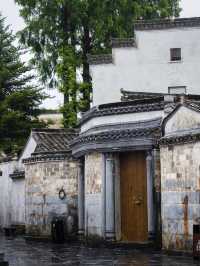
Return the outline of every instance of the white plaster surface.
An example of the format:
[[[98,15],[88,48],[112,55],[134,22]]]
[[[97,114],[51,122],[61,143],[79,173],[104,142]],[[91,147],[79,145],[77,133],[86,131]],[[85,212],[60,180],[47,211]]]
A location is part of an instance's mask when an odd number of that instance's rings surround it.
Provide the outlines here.
[[[97,193],[95,194],[86,194],[85,199],[85,219],[86,217],[85,224],[85,231],[87,235],[94,235],[103,236],[102,227],[102,197],[101,193]]]
[[[172,116],[167,122],[165,128],[165,134],[168,134],[173,133],[180,130],[187,130],[191,129],[200,128],[200,112],[197,112],[188,108],[184,106],[181,106]]]
[[[100,117],[97,117],[93,118],[82,125],[81,129],[81,133],[82,132],[88,131],[87,130],[97,126],[104,125],[114,124],[121,123],[127,123],[141,121],[159,118],[160,117],[164,115],[164,112],[162,111],[152,111],[148,112],[134,113],[124,114],[112,115]]]
[[[0,197],[0,227],[3,227],[8,226],[12,223],[23,223],[25,222],[24,215],[25,203],[25,199],[24,195],[25,187],[24,189],[25,184],[24,180],[17,180],[13,181],[9,176],[9,174],[13,173],[14,169],[16,169],[17,163],[16,161],[11,161],[9,162],[1,163],[0,166],[0,170],[1,170],[3,174],[0,178],[0,186],[1,190]]]
[[[187,28],[180,28],[160,30],[138,31],[136,33],[137,48],[121,48],[113,49],[114,64],[93,65],[90,67],[93,81],[93,106],[101,104],[120,101],[121,95],[120,90],[121,88],[132,91],[157,92],[168,93],[168,87],[181,86],[187,86],[187,93],[199,94],[200,74],[200,28]],[[174,63],[170,62],[170,48],[182,48],[182,61]]]
[[[32,136],[32,132],[31,134],[24,148],[24,149],[21,154],[19,160],[18,164],[18,168],[20,168],[24,169],[24,166],[22,162],[24,158],[25,159],[31,157],[31,155],[35,150],[37,144],[36,143],[36,142]]]
[[[10,196],[11,198],[11,219],[12,223],[25,223],[25,180],[23,179],[19,179],[21,180],[13,180],[12,183],[12,192]]]
[[[0,178],[0,187],[2,192],[0,194],[0,226],[4,227],[8,226],[12,223],[25,223],[25,179],[13,180],[8,176],[16,170],[22,171],[24,170],[23,159],[30,157],[34,151],[36,147],[36,143],[31,134],[22,152],[18,161],[12,161],[8,162],[0,163],[0,170],[4,173]]]

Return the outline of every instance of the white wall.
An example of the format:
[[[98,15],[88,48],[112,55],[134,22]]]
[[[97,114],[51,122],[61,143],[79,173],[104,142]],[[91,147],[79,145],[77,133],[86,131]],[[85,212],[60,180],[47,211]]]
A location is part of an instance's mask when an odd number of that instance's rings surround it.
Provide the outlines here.
[[[20,169],[24,169],[24,166],[22,162],[24,158],[25,159],[31,157],[31,154],[34,152],[37,145],[35,140],[34,139],[32,135],[32,132],[31,134],[24,148],[24,149],[21,154],[18,162],[18,168]]]
[[[25,223],[25,179],[19,179],[13,180],[8,176],[16,170],[24,170],[23,159],[30,157],[34,151],[36,147],[36,143],[34,139],[31,134],[28,140],[26,145],[18,161],[13,161],[0,163],[0,169],[3,174],[0,178],[0,192],[1,190],[0,197],[0,227],[8,226],[13,223]]]
[[[13,180],[12,183],[11,203],[11,222],[15,224],[16,223],[25,223],[25,179],[20,179],[18,180]]]
[[[82,133],[88,130],[97,126],[106,125],[110,125],[122,123],[128,123],[126,124],[133,122],[149,120],[158,118],[163,116],[165,112],[161,111],[150,111],[148,112],[133,113],[125,114],[120,114],[107,116],[97,117],[93,118],[86,122],[81,126],[81,133]]]
[[[13,181],[8,175],[12,174],[17,165],[17,161],[12,161],[8,162],[0,163],[0,169],[2,172],[2,176],[0,176],[0,192],[1,190],[0,197],[0,227],[10,226],[11,223],[24,223],[24,219],[25,199],[24,195],[25,187],[25,182],[22,178],[22,180],[17,180]]]
[[[200,94],[200,90],[199,86],[200,82],[200,28],[178,28],[174,29],[139,31],[136,32],[136,39],[138,48],[119,48],[113,49],[114,64],[91,65],[91,73],[93,81],[93,106],[106,103],[120,101],[121,95],[120,90],[121,88],[132,91],[157,92],[167,93],[170,86],[187,86],[187,93]],[[170,62],[170,48],[182,48],[182,61],[177,63]]]
[[[12,179],[9,178],[9,174],[11,174],[15,168],[16,162],[12,161],[13,162],[9,162],[1,163],[0,165],[0,169],[2,172],[2,176],[0,176],[0,192],[1,190],[0,197],[0,226],[3,227],[9,225],[11,222],[11,197],[12,183]]]
[[[178,132],[182,130],[189,130],[193,129],[200,128],[200,113],[187,108],[188,107],[181,106],[173,116],[168,121],[165,128],[165,133],[166,135],[172,133]]]

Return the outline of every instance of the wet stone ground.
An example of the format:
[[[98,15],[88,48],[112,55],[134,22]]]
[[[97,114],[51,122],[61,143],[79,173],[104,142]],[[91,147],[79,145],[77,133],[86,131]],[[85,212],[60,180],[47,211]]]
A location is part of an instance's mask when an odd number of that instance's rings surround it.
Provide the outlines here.
[[[193,261],[192,257],[180,256],[169,256],[153,251],[142,250],[119,248],[91,248],[82,246],[78,244],[70,244],[58,245],[50,243],[34,242],[26,242],[23,238],[19,238],[12,240],[6,239],[0,235],[0,252],[5,252],[5,259],[9,262],[9,266],[60,266],[64,265],[77,266],[81,265],[82,266],[109,266],[113,265],[128,266],[161,266],[159,265],[168,266],[174,266],[178,265],[183,266],[200,265],[199,261]]]

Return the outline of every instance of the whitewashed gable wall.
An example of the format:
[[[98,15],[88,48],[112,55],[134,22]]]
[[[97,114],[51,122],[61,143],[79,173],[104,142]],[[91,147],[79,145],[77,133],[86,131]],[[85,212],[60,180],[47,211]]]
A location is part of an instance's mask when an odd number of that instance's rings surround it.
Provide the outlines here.
[[[137,48],[116,48],[112,50],[113,56],[114,64],[90,65],[91,72],[93,83],[93,106],[107,103],[120,101],[121,96],[120,89],[122,88],[126,90],[149,92],[159,92],[168,93],[168,87],[175,86],[187,86],[187,93],[194,94],[200,94],[199,86],[200,82],[200,28],[176,28],[174,29],[155,30],[143,31],[137,31],[136,36]],[[170,48],[182,48],[182,62],[170,62]]]
[[[200,113],[187,108],[188,107],[182,106],[177,111],[167,123],[165,127],[165,134],[167,134],[175,132],[182,130],[188,130],[198,128],[200,128]]]

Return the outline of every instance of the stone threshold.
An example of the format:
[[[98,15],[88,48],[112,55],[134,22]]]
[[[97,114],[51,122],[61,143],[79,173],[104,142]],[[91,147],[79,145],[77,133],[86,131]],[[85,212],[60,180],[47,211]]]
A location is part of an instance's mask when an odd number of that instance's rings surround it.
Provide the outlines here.
[[[189,250],[168,250],[162,249],[162,253],[170,256],[187,256],[192,257],[193,255],[193,251]],[[200,257],[199,258],[200,260]]]
[[[123,248],[140,249],[153,249],[157,248],[155,246],[155,242],[151,241],[139,242],[121,241],[118,241],[114,242],[106,242],[106,246],[110,247],[119,248]]]

